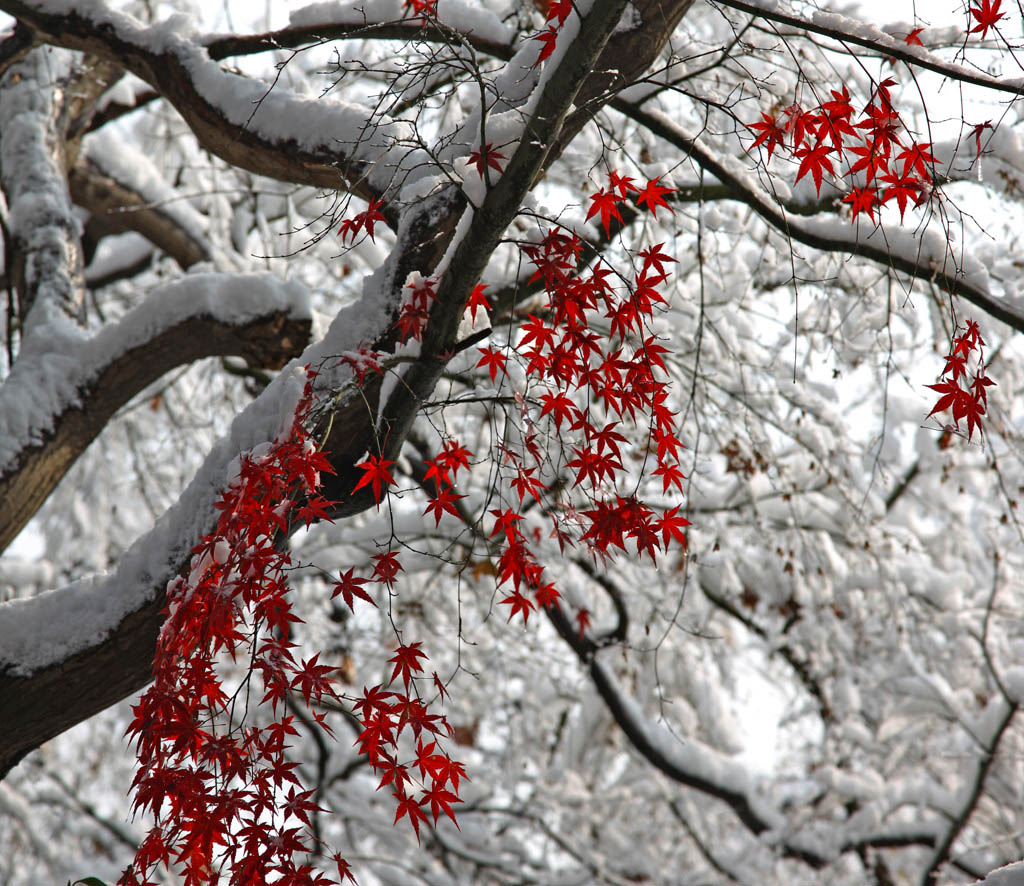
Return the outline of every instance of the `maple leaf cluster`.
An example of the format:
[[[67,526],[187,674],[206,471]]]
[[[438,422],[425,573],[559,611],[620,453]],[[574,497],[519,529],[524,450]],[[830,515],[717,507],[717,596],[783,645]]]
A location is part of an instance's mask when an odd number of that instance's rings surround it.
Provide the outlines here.
[[[673,193],[674,189],[659,184],[660,177],[656,177],[648,182],[641,190],[633,184],[634,178],[627,176],[621,176],[615,171],[608,173],[609,187],[600,189],[590,197],[592,204],[586,217],[587,221],[599,213],[602,226],[606,236],[610,236],[610,225],[612,217],[622,224],[622,218],[618,207],[631,192],[637,194],[636,201],[637,206],[647,208],[657,219],[657,208],[663,207],[675,214],[664,198],[667,194]]]
[[[334,881],[307,861],[324,850],[311,817],[322,811],[287,753],[290,739],[299,734],[285,705],[305,704],[309,715],[302,720],[331,735],[322,701],[345,702],[334,687],[335,666],[297,656],[291,628],[302,620],[292,613],[287,576],[293,560],[280,542],[294,524],[330,519],[331,502],[319,495],[321,474],[334,471],[304,429],[311,409],[313,374],[308,372],[307,383],[291,429],[261,454],[243,457],[237,477],[219,498],[217,528],[193,549],[190,571],[169,585],[165,621],[158,639],[151,686],[134,707],[128,734],[134,738],[139,765],[133,784],[133,810],[152,815],[154,823],[118,886],[147,886],[156,867],[177,867],[186,886],[206,886],[220,876],[232,884],[269,883],[308,886],[355,880],[345,859],[333,852],[339,878]],[[351,701],[364,727],[357,743],[399,801],[397,820],[407,815],[417,833],[429,810],[435,823],[441,813],[453,819],[463,768],[423,737],[451,731],[444,717],[430,713],[414,684],[422,670],[419,643],[397,648],[391,682],[401,677],[400,687],[377,686]],[[235,695],[228,694],[215,662],[225,655],[250,663],[240,691],[245,694],[257,674],[265,692],[258,705],[270,713],[270,723],[260,726],[238,719]],[[340,575],[333,591],[351,608],[358,597],[376,605],[362,586],[374,581],[391,587],[401,567],[394,553],[379,554],[372,579],[356,577],[353,568]],[[390,462],[370,459],[364,463],[364,481],[380,498]],[[407,732],[418,745],[414,762],[398,763],[398,743]],[[405,771],[419,769],[418,790]]]
[[[667,301],[660,291],[675,261],[659,243],[636,252],[633,274],[614,285],[612,271],[598,260],[588,272],[581,267],[582,240],[575,234],[555,225],[539,241],[520,244],[521,253],[536,267],[528,283],[542,283],[547,299],[547,309],[528,316],[517,342],[479,347],[476,367],[485,369],[492,383],[504,383],[508,361],[513,358],[524,367],[528,390],[515,393],[527,431],[517,446],[502,445],[499,479],[518,506],[493,510],[497,585],[508,590],[500,602],[525,621],[537,607],[557,606],[561,596],[533,552],[531,538],[518,527],[530,502],[540,503],[548,490],[541,477],[554,471],[569,472],[569,488],[585,495],[586,506],[578,508],[553,496],[543,504],[560,547],[581,545],[603,558],[630,549],[653,558],[674,545],[686,546],[685,526],[689,525],[678,505],[661,511],[618,489],[619,481],[631,481],[622,460],[623,421],[646,430],[649,455],[656,463],[651,474],[661,479],[663,492],[681,492],[685,478],[680,462],[683,446],[677,435],[662,356],[668,351],[647,329],[648,322]],[[666,199],[674,190],[654,178],[639,188],[632,177],[609,171],[608,185],[593,196],[588,219],[598,216],[607,237],[613,219],[622,221],[620,207],[627,202],[656,216],[659,208],[673,212]],[[470,452],[452,439],[428,462],[422,484],[429,497],[423,514],[433,516],[436,528],[447,514],[463,520],[455,485],[458,472],[469,467]],[[413,272],[408,278],[395,326],[400,340],[422,339],[439,281]],[[392,588],[402,568],[396,552],[378,553],[372,579],[359,579],[346,572],[336,590],[350,608],[357,598],[370,599],[361,586],[372,580]],[[363,472],[352,491],[368,490],[380,508],[394,480],[392,460],[371,453],[355,466]],[[376,353],[364,348],[342,357],[357,373],[361,385],[370,369],[380,371]],[[489,144],[470,158],[482,175],[489,166],[499,171],[502,158]],[[475,323],[478,309],[491,310],[483,284],[476,285],[465,305]],[[552,424],[559,451],[552,456],[541,444],[537,421]],[[590,613],[582,609],[575,617],[582,632],[590,623]],[[551,14],[559,26],[571,7],[555,7]]]
[[[967,422],[968,440],[972,439],[975,429],[983,434],[982,419],[987,409],[987,387],[997,384],[986,375],[984,360],[984,344],[977,321],[969,320],[963,333],[953,337],[941,376],[940,381],[927,387],[939,393],[939,398],[928,417],[947,410],[952,414],[954,428],[959,430],[961,419]],[[967,371],[973,353],[976,367],[972,375]]]
[[[531,38],[541,43],[541,49],[534,63],[535,68],[552,55],[556,46],[559,33],[569,15],[573,10],[572,0],[550,0],[545,5],[545,11],[547,28]]]
[[[433,492],[423,513],[432,515],[435,519],[435,529],[439,524],[442,517],[446,512],[460,519],[461,515],[456,505],[457,501],[466,496],[454,494],[454,484],[459,470],[468,469],[472,453],[454,440],[448,440],[437,457],[427,460],[424,482],[428,489],[433,483]]]
[[[436,289],[437,281],[429,278],[425,278],[418,273],[413,273],[403,291],[404,297],[400,307],[396,326],[400,341],[404,343],[410,339],[421,340],[429,317],[430,305],[437,301]]]
[[[851,188],[842,201],[851,205],[851,220],[855,222],[862,212],[875,224],[875,212],[880,206],[895,201],[903,221],[908,205],[921,206],[935,193],[933,170],[935,159],[930,150],[931,142],[918,142],[911,137],[892,102],[891,91],[897,82],[889,77],[875,86],[870,100],[858,116],[846,85],[840,90],[831,90],[831,99],[807,110],[796,103],[775,112],[762,114],[762,120],[748,125],[757,135],[750,149],[763,146],[767,149],[769,161],[777,148],[790,153],[799,163],[796,182],[809,175],[814,182],[818,195],[827,174],[842,189],[841,179],[850,180]]]
[[[555,226],[538,241],[519,245],[535,269],[529,283],[542,282],[548,305],[522,323],[519,337],[503,348],[482,347],[479,363],[495,382],[511,358],[523,365],[527,387],[516,395],[522,426],[518,445],[501,445],[502,476],[512,493],[512,506],[490,510],[494,522],[490,537],[500,544],[495,571],[498,586],[508,589],[500,603],[509,607],[509,619],[521,614],[524,624],[538,607],[559,606],[560,594],[533,553],[531,535],[520,526],[530,502],[542,502],[561,549],[580,545],[602,559],[630,549],[653,558],[673,545],[686,546],[685,526],[689,525],[677,505],[662,512],[619,490],[618,483],[630,481],[621,450],[627,442],[623,421],[648,430],[648,448],[665,491],[681,491],[684,477],[679,461],[683,447],[676,432],[662,355],[667,351],[646,328],[649,320],[666,301],[660,290],[675,259],[664,252],[660,243],[638,252],[633,274],[618,284],[599,259],[588,271],[581,266],[582,242],[576,234]],[[671,190],[654,179],[640,190],[630,177],[611,171],[607,187],[594,196],[589,218],[599,214],[607,235],[612,217],[621,220],[620,205],[636,194],[638,205],[656,213]],[[541,477],[568,473],[561,485],[584,495],[587,506],[579,507],[550,495]],[[582,607],[575,617],[582,633],[591,624],[589,611]],[[554,433],[542,436],[538,422],[551,424]],[[556,440],[556,453],[550,453],[541,440]]]
[[[379,210],[383,204],[383,200],[371,199],[366,210],[355,214],[352,218],[343,220],[337,233],[343,242],[350,238],[354,242],[360,231],[364,229],[371,240],[375,242],[375,222],[386,220]]]

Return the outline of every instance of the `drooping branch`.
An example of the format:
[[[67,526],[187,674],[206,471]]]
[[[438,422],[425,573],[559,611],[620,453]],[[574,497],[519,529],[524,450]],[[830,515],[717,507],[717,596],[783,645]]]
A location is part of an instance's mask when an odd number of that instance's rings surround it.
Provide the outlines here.
[[[956,817],[950,822],[936,848],[922,876],[921,886],[934,886],[938,881],[939,871],[942,866],[950,861],[953,845],[964,829],[976,809],[981,798],[984,785],[997,753],[999,746],[1020,706],[1001,698],[996,702],[1002,706],[999,715],[982,748],[980,758],[976,761],[962,805]]]

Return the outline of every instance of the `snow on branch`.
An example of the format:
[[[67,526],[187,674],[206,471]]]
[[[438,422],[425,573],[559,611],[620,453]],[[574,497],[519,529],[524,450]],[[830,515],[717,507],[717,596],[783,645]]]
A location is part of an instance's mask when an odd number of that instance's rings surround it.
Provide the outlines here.
[[[95,3],[85,10],[78,4],[53,0],[37,3],[3,0],[0,9],[32,27],[45,42],[115,60],[153,87],[176,108],[204,147],[237,167],[285,181],[334,189],[346,187],[367,198],[402,187],[412,170],[428,159],[416,146],[411,125],[390,119],[370,107],[328,98],[302,97],[282,87],[227,71],[210,58],[192,20],[181,14],[148,26],[127,14]]]
[[[102,130],[87,136],[78,164],[71,170],[69,178],[71,194],[77,204],[90,211],[89,229],[101,236],[135,230],[173,258],[184,268],[211,258],[203,217],[188,203],[175,194],[148,157],[110,130]]]
[[[877,27],[836,13],[815,11],[809,16],[782,12],[774,0],[716,0],[718,5],[747,13],[755,17],[790,26],[803,33],[812,33],[833,39],[842,44],[858,45],[878,52],[881,56],[901,61],[909,65],[938,73],[949,79],[1015,95],[1024,94],[1024,82],[1021,78],[1001,79],[983,74],[972,68],[948,62],[921,45],[912,45],[901,39],[897,39]]]
[[[218,59],[342,39],[384,39],[438,43],[451,43],[454,34],[477,51],[502,59],[510,58],[515,33],[493,13],[475,4],[452,0],[439,5],[435,14],[428,20],[413,18],[398,0],[341,4],[328,0],[311,4],[291,12],[288,27],[264,33],[248,35],[210,35],[204,43],[211,58]]]
[[[311,323],[307,293],[297,283],[284,283],[271,276],[206,274],[188,277],[154,290],[140,306],[90,339],[67,343],[57,352],[44,326],[22,342],[22,351],[0,390],[0,412],[5,418],[5,433],[0,442],[0,550],[11,542],[66,471],[120,406],[171,368],[206,356],[234,354],[264,366],[278,367],[301,350],[308,338]]]
[[[69,53],[35,50],[7,71],[0,86],[0,178],[9,209],[6,223],[12,239],[13,260],[8,271],[17,291],[22,335],[29,335],[33,325],[41,325],[61,317],[62,332],[73,339],[79,332],[70,318],[79,314],[84,298],[79,240],[80,226],[70,201],[60,148],[63,133],[58,131],[61,109],[56,102],[54,84],[69,72]]]

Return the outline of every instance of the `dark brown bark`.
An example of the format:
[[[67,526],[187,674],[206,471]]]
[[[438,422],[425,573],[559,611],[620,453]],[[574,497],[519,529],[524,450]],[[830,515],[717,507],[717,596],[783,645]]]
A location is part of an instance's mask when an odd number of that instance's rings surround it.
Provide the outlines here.
[[[149,681],[157,634],[162,621],[163,589],[154,588],[152,601],[127,616],[103,643],[68,658],[56,665],[36,671],[30,676],[18,676],[0,672],[0,723],[4,724],[4,734],[0,746],[0,780],[28,753],[46,741],[140,689]]]

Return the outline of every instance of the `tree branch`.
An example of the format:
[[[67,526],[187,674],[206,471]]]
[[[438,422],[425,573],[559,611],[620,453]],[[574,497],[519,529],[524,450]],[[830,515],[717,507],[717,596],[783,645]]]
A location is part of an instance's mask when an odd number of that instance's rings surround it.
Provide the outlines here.
[[[816,10],[810,17],[788,14],[765,4],[743,0],[714,0],[715,5],[734,9],[762,19],[788,25],[802,32],[816,33],[841,43],[861,46],[876,52],[882,57],[901,61],[910,66],[932,71],[952,80],[1020,96],[1024,91],[1020,80],[1003,80],[982,74],[960,65],[949,63],[920,46],[912,46],[876,28],[870,36],[864,36],[868,26],[861,25],[861,33],[853,33],[844,27],[846,19],[841,15]]]
[[[30,4],[19,0],[1,0],[0,9],[35,30],[42,41],[118,62],[159,92],[180,113],[203,147],[235,166],[279,180],[331,189],[346,188],[366,199],[379,197],[383,190],[401,180],[401,170],[416,164],[415,150],[399,147],[406,130],[365,108],[298,97],[284,89],[227,72],[213,62],[204,48],[185,38],[169,40],[163,28],[147,27],[124,13],[104,9],[52,11],[45,3]]]
[[[65,171],[64,134],[60,121],[62,109],[55,98],[54,80],[67,73],[68,55],[36,49],[10,67],[0,83],[0,179],[9,209],[7,224],[12,236],[13,259],[7,271],[17,292],[19,305],[18,318],[23,336],[29,334],[31,324],[43,325],[57,315],[80,319],[85,294],[79,238],[79,226],[70,201]],[[74,325],[65,323],[69,331]]]
[[[611,105],[635,121],[644,125],[655,135],[686,152],[703,168],[733,189],[734,198],[750,207],[782,236],[825,252],[836,252],[859,256],[917,279],[929,281],[973,304],[1017,331],[1024,331],[1024,312],[999,299],[961,274],[958,269],[948,267],[948,256],[928,258],[922,244],[920,258],[902,255],[894,249],[892,242],[882,241],[879,245],[857,237],[857,229],[851,227],[852,238],[832,236],[808,223],[794,218],[767,197],[753,191],[743,179],[663,113],[645,110],[632,103],[616,100]],[[900,232],[886,232],[891,236]]]
[[[71,196],[77,205],[87,210],[92,215],[86,225],[86,232],[94,243],[106,236],[131,231],[139,233],[185,269],[210,257],[206,244],[197,240],[171,215],[144,199],[140,193],[104,174],[87,160],[79,163],[71,172],[69,179]]]
[[[210,276],[189,278],[156,291],[143,305],[57,363],[56,369],[47,354],[30,354],[18,360],[0,391],[0,412],[11,417],[0,453],[0,551],[14,539],[71,466],[117,410],[142,389],[173,368],[207,356],[234,355],[245,357],[251,364],[277,369],[302,350],[309,338],[310,320],[302,302],[295,303],[296,292],[266,277]],[[34,403],[35,409],[15,408],[16,404],[30,402],[44,381],[48,390],[59,393],[52,403]]]

